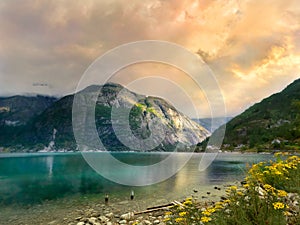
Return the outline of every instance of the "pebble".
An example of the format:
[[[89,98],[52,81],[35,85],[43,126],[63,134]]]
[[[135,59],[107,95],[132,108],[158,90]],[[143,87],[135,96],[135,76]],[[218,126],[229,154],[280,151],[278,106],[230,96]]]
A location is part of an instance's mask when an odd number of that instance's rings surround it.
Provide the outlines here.
[[[111,212],[112,213],[107,213],[105,216],[108,218],[113,218],[114,216],[115,215]]]
[[[122,201],[118,203],[121,205],[124,204],[128,204],[130,202],[126,201]]]
[[[88,219],[88,222],[93,223],[97,222],[97,218],[96,217],[92,217]]]
[[[106,222],[110,220],[105,216],[100,216],[99,219],[101,222]]]
[[[154,219],[153,224],[159,224],[160,222],[160,220],[155,220]]]
[[[120,216],[120,219],[127,220],[129,220],[133,218],[134,217],[134,213],[133,212],[129,212],[129,213],[124,214]]]
[[[136,220],[141,221],[143,220],[143,217],[142,216],[138,216],[140,217],[136,218]]]
[[[127,224],[127,220],[122,220],[118,222],[120,223],[118,224]]]
[[[82,219],[82,216],[78,216],[80,217],[77,217],[74,219],[78,221]]]
[[[143,221],[145,225],[151,225],[152,224],[149,220],[145,220]]]
[[[83,222],[78,222],[77,225],[85,225],[85,223]]]

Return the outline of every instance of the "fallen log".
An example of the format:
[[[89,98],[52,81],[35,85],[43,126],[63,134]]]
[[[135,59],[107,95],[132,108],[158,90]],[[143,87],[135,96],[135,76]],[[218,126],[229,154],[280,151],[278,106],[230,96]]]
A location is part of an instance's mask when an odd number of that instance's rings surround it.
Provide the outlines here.
[[[134,215],[138,215],[140,214],[153,212],[161,210],[164,210],[175,205],[179,205],[183,206],[184,205],[180,202],[178,201],[174,201],[172,202],[167,204],[151,207],[150,207],[143,211],[135,212],[134,211]]]
[[[160,208],[171,206],[172,206],[175,204],[172,202],[167,204],[151,207],[148,207],[147,210],[155,209]]]

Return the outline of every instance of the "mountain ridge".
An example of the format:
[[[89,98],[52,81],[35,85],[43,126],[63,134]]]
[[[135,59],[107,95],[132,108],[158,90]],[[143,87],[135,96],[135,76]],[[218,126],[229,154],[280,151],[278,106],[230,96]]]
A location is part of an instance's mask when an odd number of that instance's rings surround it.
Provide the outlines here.
[[[222,148],[226,150],[233,150],[244,151],[249,149],[253,151],[278,150],[278,149],[289,150],[300,150],[300,79],[297,79],[280,92],[273,94],[250,107],[242,113],[230,120],[226,125],[226,131]]]
[[[109,83],[101,87],[96,85],[90,86],[78,92],[77,94],[86,97],[101,89],[101,92],[97,98],[95,109],[95,119],[98,134],[105,147],[111,151],[130,150],[120,142],[114,133],[110,116],[112,107],[129,110],[128,108],[137,98],[138,100],[130,110],[130,127],[134,136],[145,140],[151,134],[150,129],[153,119],[157,119],[165,125],[165,130],[154,130],[160,135],[166,134],[164,141],[153,151],[172,151],[176,145],[193,146],[202,140],[210,134],[201,126],[192,121],[183,114],[179,112],[170,104],[160,98],[136,94],[118,84]],[[72,123],[72,111],[74,94],[70,94],[52,102],[52,104],[41,112],[29,119],[25,124],[21,124],[13,127],[3,123],[0,128],[2,134],[6,132],[12,137],[8,140],[6,135],[1,135],[0,140],[0,146],[13,151],[55,151],[61,149],[70,150],[74,150],[78,148],[74,137]],[[182,130],[186,130],[185,136],[181,135]],[[122,89],[122,95],[118,96],[118,94]],[[4,112],[6,106],[2,103]],[[0,120],[3,115],[0,111]],[[125,133],[120,135],[129,135]]]

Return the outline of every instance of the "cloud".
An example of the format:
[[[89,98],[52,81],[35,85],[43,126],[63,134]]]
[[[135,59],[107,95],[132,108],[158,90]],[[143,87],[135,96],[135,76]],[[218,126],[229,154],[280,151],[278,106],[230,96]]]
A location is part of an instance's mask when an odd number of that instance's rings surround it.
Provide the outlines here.
[[[5,0],[0,2],[0,95],[7,95],[32,92],[56,95],[63,95],[74,91],[77,83],[87,67],[99,56],[109,50],[121,44],[134,41],[152,39],[163,40],[177,43],[200,55],[211,68],[215,75],[222,89],[229,114],[237,114],[246,107],[273,93],[282,89],[291,81],[299,77],[300,59],[300,5],[297,0],[280,0],[276,1],[266,0],[259,1],[249,0],[245,1],[235,0],[214,1],[210,0],[152,0],[138,1],[97,0],[75,1],[70,0],[56,1],[49,1],[24,0],[21,5],[18,0]],[[182,83],[186,82],[183,75],[177,74],[176,80]],[[197,96],[198,90],[190,85],[192,96]],[[50,85],[42,87],[33,86],[34,83],[46,83]],[[132,77],[138,77],[132,70]],[[179,104],[184,106],[184,101]]]

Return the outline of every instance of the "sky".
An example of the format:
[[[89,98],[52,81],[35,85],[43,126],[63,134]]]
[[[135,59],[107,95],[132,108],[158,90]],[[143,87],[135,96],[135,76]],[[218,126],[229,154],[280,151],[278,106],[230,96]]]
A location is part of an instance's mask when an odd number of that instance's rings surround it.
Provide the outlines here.
[[[300,77],[300,4],[298,0],[168,0],[84,0],[80,1],[68,0],[55,1],[45,0],[1,0],[0,5],[0,96],[9,96],[19,94],[31,94],[35,93],[58,96],[74,93],[79,82],[87,68],[99,57],[112,49],[126,43],[144,40],[163,40],[180,45],[200,57],[210,69],[220,88],[228,116],[237,115],[253,104],[274,93],[280,91],[294,80]],[[164,97],[189,116],[195,117],[195,112],[201,117],[211,116],[211,105],[203,90],[193,83],[188,74],[170,65],[145,62],[126,67],[112,76],[110,81],[120,83],[134,91]]]

